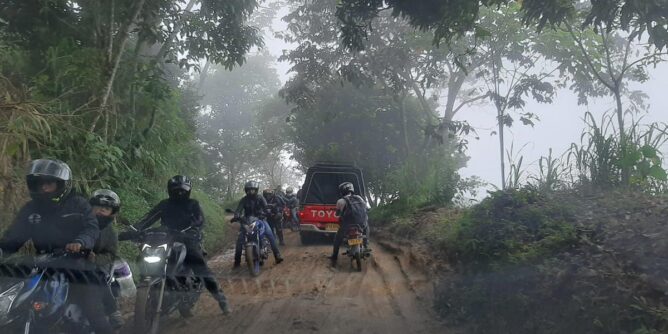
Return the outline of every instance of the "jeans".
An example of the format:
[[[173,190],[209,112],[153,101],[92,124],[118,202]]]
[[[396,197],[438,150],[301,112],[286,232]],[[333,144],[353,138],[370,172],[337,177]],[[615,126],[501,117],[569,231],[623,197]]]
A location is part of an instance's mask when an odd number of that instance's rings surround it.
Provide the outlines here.
[[[285,242],[284,241],[282,226],[282,217],[280,218],[269,218],[268,223],[271,228],[271,231],[276,233],[277,236],[281,245]]]

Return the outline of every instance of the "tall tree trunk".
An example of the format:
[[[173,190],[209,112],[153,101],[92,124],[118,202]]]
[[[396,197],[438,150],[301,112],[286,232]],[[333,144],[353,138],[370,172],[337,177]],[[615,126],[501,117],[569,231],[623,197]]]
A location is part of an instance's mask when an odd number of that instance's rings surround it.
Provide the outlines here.
[[[622,158],[626,157],[628,151],[627,147],[628,145],[627,141],[625,128],[624,123],[624,114],[621,93],[621,88],[619,85],[615,85],[614,90],[613,90],[616,102],[616,111],[618,123],[619,130],[620,144],[620,153]],[[626,166],[622,166],[622,182],[625,186],[629,185],[630,177],[630,168]]]
[[[199,81],[197,87],[197,93],[201,93],[201,91],[208,76],[208,71],[210,66],[210,62],[207,58],[207,60],[204,67],[203,68],[200,72],[200,76]]]
[[[171,34],[165,41],[158,52],[155,57],[154,62],[161,62],[164,57],[165,57],[167,52],[176,38],[183,26],[185,18],[189,14],[193,7],[199,0],[190,0],[187,4],[183,14],[180,19],[176,24]]]
[[[504,147],[504,124],[503,120],[504,118],[504,114],[503,110],[497,107],[497,111],[499,138],[500,160],[501,177],[501,181],[502,189],[506,190],[506,185],[505,176],[506,178],[505,170]]]
[[[99,113],[97,114],[90,127],[89,132],[94,132],[96,125],[102,114],[107,112],[106,110],[118,69],[120,65],[120,61],[125,50],[130,34],[131,29],[133,29],[142,10],[146,0],[138,0],[135,10],[130,20],[119,35],[120,40],[119,49],[114,60],[111,73],[106,85],[105,91],[103,95]]]
[[[441,120],[440,131],[441,136],[443,137],[444,143],[446,143],[449,137],[449,132],[450,128],[449,126],[453,119],[455,114],[454,106],[462,86],[466,78],[466,74],[461,72],[456,72],[451,75],[448,84],[448,92],[446,104],[443,119]]]

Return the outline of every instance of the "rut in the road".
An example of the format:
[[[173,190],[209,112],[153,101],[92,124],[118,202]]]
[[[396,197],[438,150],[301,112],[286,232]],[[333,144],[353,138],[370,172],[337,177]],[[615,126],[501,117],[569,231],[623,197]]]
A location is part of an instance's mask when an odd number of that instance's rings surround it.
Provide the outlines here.
[[[405,257],[387,250],[377,244],[373,244],[374,255],[364,263],[364,271],[358,272],[351,269],[346,256],[340,257],[339,269],[329,269],[327,256],[331,253],[331,245],[300,246],[297,233],[288,233],[286,237],[288,245],[282,249],[286,262],[275,266],[272,259],[258,278],[251,278],[245,268],[235,272],[230,272],[232,258],[229,252],[212,260],[210,264],[220,275],[219,279],[235,311],[229,316],[223,317],[213,300],[205,293],[195,310],[195,317],[186,322],[176,318],[168,320],[164,325],[167,333],[182,333],[186,331],[200,331],[216,333],[330,333],[347,332],[370,333],[432,333],[443,332],[443,328],[431,311],[431,284],[425,276],[411,267]]]

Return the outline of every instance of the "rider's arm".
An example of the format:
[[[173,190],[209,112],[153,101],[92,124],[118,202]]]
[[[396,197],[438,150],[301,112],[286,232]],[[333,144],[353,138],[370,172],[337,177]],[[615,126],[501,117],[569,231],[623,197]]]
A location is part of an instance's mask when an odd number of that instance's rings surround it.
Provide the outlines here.
[[[76,211],[81,212],[82,216],[82,228],[72,242],[80,244],[82,249],[93,249],[100,233],[98,222],[96,217],[92,211],[92,208],[87,200],[82,197],[75,197],[74,203]]]
[[[201,229],[203,226],[205,222],[204,214],[199,204],[196,200],[192,200],[191,213],[191,219],[190,226],[195,227],[193,228]]]
[[[16,252],[30,239],[29,225],[27,219],[27,207],[23,207],[19,212],[13,223],[8,228],[0,240],[0,248],[4,252],[4,256],[6,256]]]
[[[145,216],[141,218],[139,222],[134,225],[137,230],[142,231],[152,226],[156,222],[160,219],[163,210],[164,200],[151,209]]]
[[[336,206],[336,213],[340,218],[342,215],[343,211],[345,208],[347,203],[345,199],[346,198],[341,198],[337,201]]]
[[[111,225],[101,231],[100,238],[97,243],[95,249],[95,262],[98,266],[103,267],[106,269],[110,269],[116,259],[120,258],[118,251],[118,236],[116,232]]]
[[[245,198],[247,197],[243,197],[239,202],[239,203],[236,210],[235,211],[235,217],[241,217],[244,210],[245,203],[247,199]]]
[[[261,196],[259,196],[258,199],[259,209],[261,214],[269,216],[271,215],[271,210],[265,198]]]

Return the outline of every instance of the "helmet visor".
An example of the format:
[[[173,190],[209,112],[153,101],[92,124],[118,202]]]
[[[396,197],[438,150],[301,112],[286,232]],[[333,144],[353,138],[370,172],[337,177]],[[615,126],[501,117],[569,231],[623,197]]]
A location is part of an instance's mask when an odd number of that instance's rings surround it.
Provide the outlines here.
[[[27,175],[51,177],[59,180],[66,181],[71,179],[71,172],[69,167],[65,163],[53,160],[45,159],[38,159],[31,162]]]

